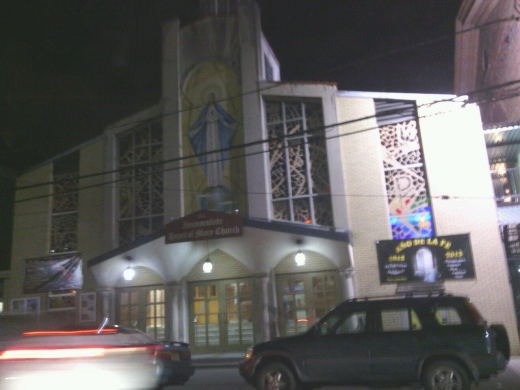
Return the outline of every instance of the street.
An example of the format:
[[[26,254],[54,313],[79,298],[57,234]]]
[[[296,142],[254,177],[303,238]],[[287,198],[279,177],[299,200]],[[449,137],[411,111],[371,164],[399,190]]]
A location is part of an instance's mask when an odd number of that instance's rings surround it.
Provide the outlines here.
[[[244,382],[238,373],[237,368],[223,367],[219,368],[201,368],[197,369],[193,377],[183,386],[176,386],[167,387],[165,390],[237,390],[252,390],[253,388]],[[513,358],[507,370],[496,378],[483,382],[478,387],[473,385],[472,390],[520,390],[520,358]],[[367,387],[345,386],[323,386],[322,390],[368,390],[371,389]],[[411,387],[388,388],[388,389],[403,390],[411,390]]]

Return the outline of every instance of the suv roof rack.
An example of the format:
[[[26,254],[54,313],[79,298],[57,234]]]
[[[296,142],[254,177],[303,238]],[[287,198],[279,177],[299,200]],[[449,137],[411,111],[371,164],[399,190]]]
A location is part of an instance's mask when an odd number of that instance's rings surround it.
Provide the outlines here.
[[[415,296],[435,296],[444,295],[445,289],[444,282],[435,282],[431,283],[419,282],[412,282],[408,283],[399,284],[396,289],[396,295]]]

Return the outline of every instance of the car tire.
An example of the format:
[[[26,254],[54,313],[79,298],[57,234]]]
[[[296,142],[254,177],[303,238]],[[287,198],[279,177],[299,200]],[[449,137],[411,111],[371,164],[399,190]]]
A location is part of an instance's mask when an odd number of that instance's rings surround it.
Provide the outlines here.
[[[489,327],[496,332],[496,344],[498,351],[502,353],[507,362],[508,360],[509,362],[511,353],[510,348],[510,344],[507,330],[504,325],[500,324],[493,324]]]
[[[296,390],[296,382],[294,376],[290,370],[285,364],[279,362],[275,362],[269,364],[262,368],[256,377],[255,386],[257,390]]]
[[[460,365],[453,361],[449,360],[439,360],[429,365],[425,371],[423,377],[423,384],[426,390],[470,390],[471,384],[467,372]]]

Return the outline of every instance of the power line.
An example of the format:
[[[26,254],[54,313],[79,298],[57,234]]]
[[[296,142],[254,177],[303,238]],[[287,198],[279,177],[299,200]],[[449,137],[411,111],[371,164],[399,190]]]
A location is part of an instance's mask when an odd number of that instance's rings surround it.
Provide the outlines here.
[[[508,21],[519,21],[520,17],[514,16],[496,20],[481,24],[452,34],[448,34],[422,42],[406,46],[402,48],[367,57],[363,59],[351,62],[343,66],[331,68],[320,73],[322,74],[326,74],[363,63],[412,50],[438,42],[473,30]],[[176,112],[166,113],[147,119],[127,122],[117,125],[108,126],[104,130],[111,130],[124,127],[141,124],[151,120],[155,120],[193,110],[198,109],[205,106],[195,106],[190,108],[174,111]],[[251,91],[248,91],[238,95],[224,99],[219,100],[219,102],[236,99],[245,96],[262,92],[269,89],[276,88],[285,84],[294,84],[294,82],[284,81],[286,82],[279,82],[279,84],[263,88],[259,88]],[[16,152],[29,149],[27,148],[19,148],[13,150]]]
[[[190,159],[205,155],[218,153],[235,149],[245,149],[252,146],[294,138],[293,136],[284,136],[262,140],[246,144],[236,145],[230,148],[226,148],[207,152],[202,154],[192,155],[155,163],[149,163],[124,167],[116,170],[76,177],[75,180],[78,180],[98,176],[117,173],[123,170],[145,167],[151,167]],[[144,176],[171,171],[185,169],[201,165],[199,162],[189,165],[179,166],[171,168],[165,168],[140,174],[135,174],[130,177],[125,177],[81,187],[74,190],[42,195],[15,201],[15,203],[20,203],[49,197],[50,196],[63,195],[97,187],[104,186]],[[354,123],[387,115],[390,113],[398,113],[406,109],[387,110],[383,113],[318,127],[305,131],[304,133],[313,137],[322,137],[326,140],[353,135],[368,131],[379,130],[379,126],[357,130],[345,134],[341,134],[331,137],[327,137],[325,133],[317,135],[316,132],[334,127],[339,127]],[[223,160],[245,159],[252,156],[266,153],[270,153],[272,149],[251,152],[229,157]],[[426,103],[418,106],[418,108],[425,106],[429,107],[436,103],[453,102],[460,98],[456,96],[449,99],[444,99]],[[40,183],[23,187],[18,187],[17,190],[27,189],[55,184],[55,182]],[[289,146],[283,145],[275,149],[284,149]],[[419,119],[431,116],[418,116],[417,119]],[[220,162],[224,159],[221,159],[214,162]]]
[[[264,139],[260,140],[211,151],[199,154],[194,154],[153,163],[137,164],[107,171],[80,176],[78,179],[84,179],[117,173],[123,170],[137,167],[160,165],[179,162],[201,156],[257,146],[263,144],[292,137],[290,136],[280,136],[282,137]],[[367,120],[385,116],[389,114],[398,114],[408,109],[398,109],[388,110],[382,113],[348,120],[343,122],[339,122],[314,128],[309,129],[304,133],[312,135],[316,132]],[[494,89],[499,89],[510,85],[519,84],[520,80],[513,81],[475,91],[469,93],[470,97],[482,93],[488,92]],[[447,102],[453,102],[461,99],[461,96],[456,96],[445,99],[436,100],[417,106],[417,108]],[[17,187],[14,190],[22,190],[44,186],[53,185],[55,181],[40,183]],[[359,132],[376,129],[375,127],[363,130],[358,130]],[[478,101],[471,101],[472,104],[478,104]],[[150,122],[157,119],[153,118],[146,121]],[[355,132],[343,135],[355,134]],[[278,84],[273,87],[278,87]]]

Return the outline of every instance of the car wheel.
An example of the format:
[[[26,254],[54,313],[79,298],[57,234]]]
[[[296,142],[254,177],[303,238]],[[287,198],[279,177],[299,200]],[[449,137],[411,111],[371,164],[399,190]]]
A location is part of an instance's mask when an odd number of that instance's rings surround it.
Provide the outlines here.
[[[511,355],[509,339],[508,335],[507,330],[504,325],[500,324],[493,324],[489,327],[494,330],[496,334],[496,341],[497,349],[503,354],[505,359],[508,361],[510,360],[510,353]]]
[[[296,384],[295,379],[292,373],[285,364],[276,362],[268,365],[261,369],[256,379],[256,388],[259,390],[296,390]]]
[[[449,360],[441,360],[430,365],[426,370],[423,379],[423,383],[426,390],[470,390],[471,385],[466,371],[458,364]]]

